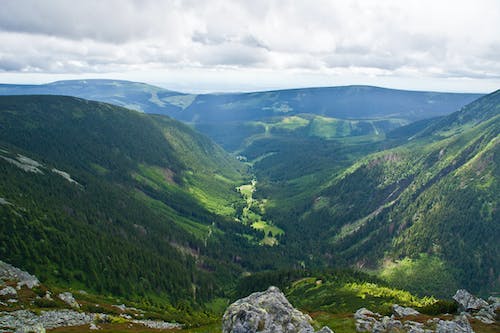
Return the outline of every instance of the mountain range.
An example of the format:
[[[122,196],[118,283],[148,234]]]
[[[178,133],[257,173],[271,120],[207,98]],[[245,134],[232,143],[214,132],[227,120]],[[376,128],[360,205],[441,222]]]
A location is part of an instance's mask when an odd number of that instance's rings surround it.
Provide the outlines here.
[[[242,149],[254,140],[278,131],[287,131],[300,128],[303,135],[330,139],[335,138],[357,137],[373,139],[382,137],[386,132],[414,121],[448,114],[480,97],[482,94],[450,93],[407,91],[368,86],[351,86],[310,88],[244,93],[204,94],[189,94],[177,92],[146,84],[126,81],[108,80],[71,80],[39,85],[0,85],[0,95],[37,94],[69,95],[91,100],[106,102],[147,113],[166,115],[190,124],[213,139],[227,150],[234,151]]]
[[[241,279],[257,272],[283,269],[320,270],[329,267],[357,267],[400,287],[424,295],[445,296],[455,287],[465,287],[474,292],[487,293],[500,288],[500,257],[498,213],[499,173],[500,90],[488,95],[415,92],[360,86],[302,89],[255,93],[194,95],[179,93],[139,83],[106,80],[60,81],[45,85],[0,85],[0,100],[0,258],[33,273],[47,283],[136,298],[162,296],[174,306],[186,300],[200,304],[232,294]]]

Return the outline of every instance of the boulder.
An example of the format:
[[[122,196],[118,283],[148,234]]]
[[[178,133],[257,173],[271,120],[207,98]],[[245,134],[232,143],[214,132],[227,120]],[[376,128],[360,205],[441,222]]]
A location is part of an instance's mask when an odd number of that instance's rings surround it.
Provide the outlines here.
[[[223,333],[251,333],[255,332],[270,333],[313,333],[314,329],[311,325],[311,318],[293,307],[289,302],[281,291],[276,287],[269,287],[266,291],[254,293],[231,304],[226,311],[223,317]],[[332,331],[324,327],[320,332],[324,333]]]
[[[365,308],[360,308],[355,312],[354,317],[356,319],[365,319],[368,317],[380,317],[380,314],[376,313],[374,313],[371,311]]]
[[[410,307],[404,307],[397,305],[399,304],[394,304],[392,307],[392,309],[394,316],[400,318],[404,317],[409,316],[419,315],[420,313],[416,310]]]
[[[495,322],[496,316],[495,312],[489,307],[485,308],[483,308],[478,311],[474,316],[474,318],[475,318],[486,324],[491,324]]]
[[[488,307],[489,304],[486,301],[471,294],[466,290],[464,289],[459,289],[453,297],[454,300],[460,305],[461,309],[466,310],[464,311],[478,310],[484,307]]]
[[[435,332],[438,333],[474,333],[470,324],[466,316],[462,315],[456,317],[453,321],[449,321],[441,320],[437,323]]]
[[[72,293],[69,292],[59,293],[58,298],[60,299],[73,308],[79,309],[80,307],[80,306],[76,301]]]
[[[0,296],[17,296],[17,292],[16,289],[10,286],[8,286],[0,290]]]

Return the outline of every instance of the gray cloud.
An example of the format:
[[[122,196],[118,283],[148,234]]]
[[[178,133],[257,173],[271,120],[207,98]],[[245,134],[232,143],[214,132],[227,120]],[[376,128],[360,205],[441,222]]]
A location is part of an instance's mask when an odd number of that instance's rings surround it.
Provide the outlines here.
[[[228,68],[235,70],[264,70],[278,74],[287,71],[302,71],[320,74],[339,69],[343,73],[393,75],[444,77],[496,78],[500,76],[500,37],[497,26],[500,21],[500,2],[493,0],[462,1],[390,0],[369,2],[357,0],[347,1],[318,0],[313,5],[308,1],[268,0],[249,1],[239,0],[180,1],[96,0],[79,1],[59,0],[3,0],[0,15],[0,72],[66,73],[94,73],[203,68],[207,69]]]

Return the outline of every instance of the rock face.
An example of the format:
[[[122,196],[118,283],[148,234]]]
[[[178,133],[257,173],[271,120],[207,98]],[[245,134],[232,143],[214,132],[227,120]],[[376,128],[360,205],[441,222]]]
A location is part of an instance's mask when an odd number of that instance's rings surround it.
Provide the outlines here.
[[[0,280],[13,280],[17,281],[17,288],[19,289],[24,285],[31,289],[36,286],[40,284],[39,280],[34,276],[22,270],[4,262],[0,260]]]
[[[465,289],[461,289],[456,291],[456,293],[453,297],[453,298],[460,306],[462,310],[467,311],[474,310],[478,310],[489,305],[486,301],[471,294],[466,290]]]
[[[252,333],[256,332],[269,333],[313,333],[314,330],[310,323],[312,319],[293,307],[288,301],[282,292],[276,287],[269,287],[269,289],[263,292],[257,292],[235,302],[228,307],[223,317],[223,333]],[[324,328],[319,332],[326,333],[331,332],[330,328]]]

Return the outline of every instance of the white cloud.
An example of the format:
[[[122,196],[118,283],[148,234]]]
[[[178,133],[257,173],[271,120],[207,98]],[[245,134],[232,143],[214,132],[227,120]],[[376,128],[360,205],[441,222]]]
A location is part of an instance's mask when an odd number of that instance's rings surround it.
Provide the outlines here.
[[[500,74],[500,35],[497,30],[500,19],[500,2],[495,0],[455,1],[406,0],[353,1],[259,0],[250,1],[196,0],[184,1],[93,0],[81,1],[57,0],[3,0],[0,15],[0,80],[7,73],[42,73],[51,74],[163,72],[190,73],[197,71],[231,70],[240,81],[248,76],[242,73],[265,71],[275,76],[277,82],[284,72],[316,77],[336,75],[380,77],[381,82],[389,77],[426,78],[430,79],[457,78],[490,80],[490,84],[497,84]]]

